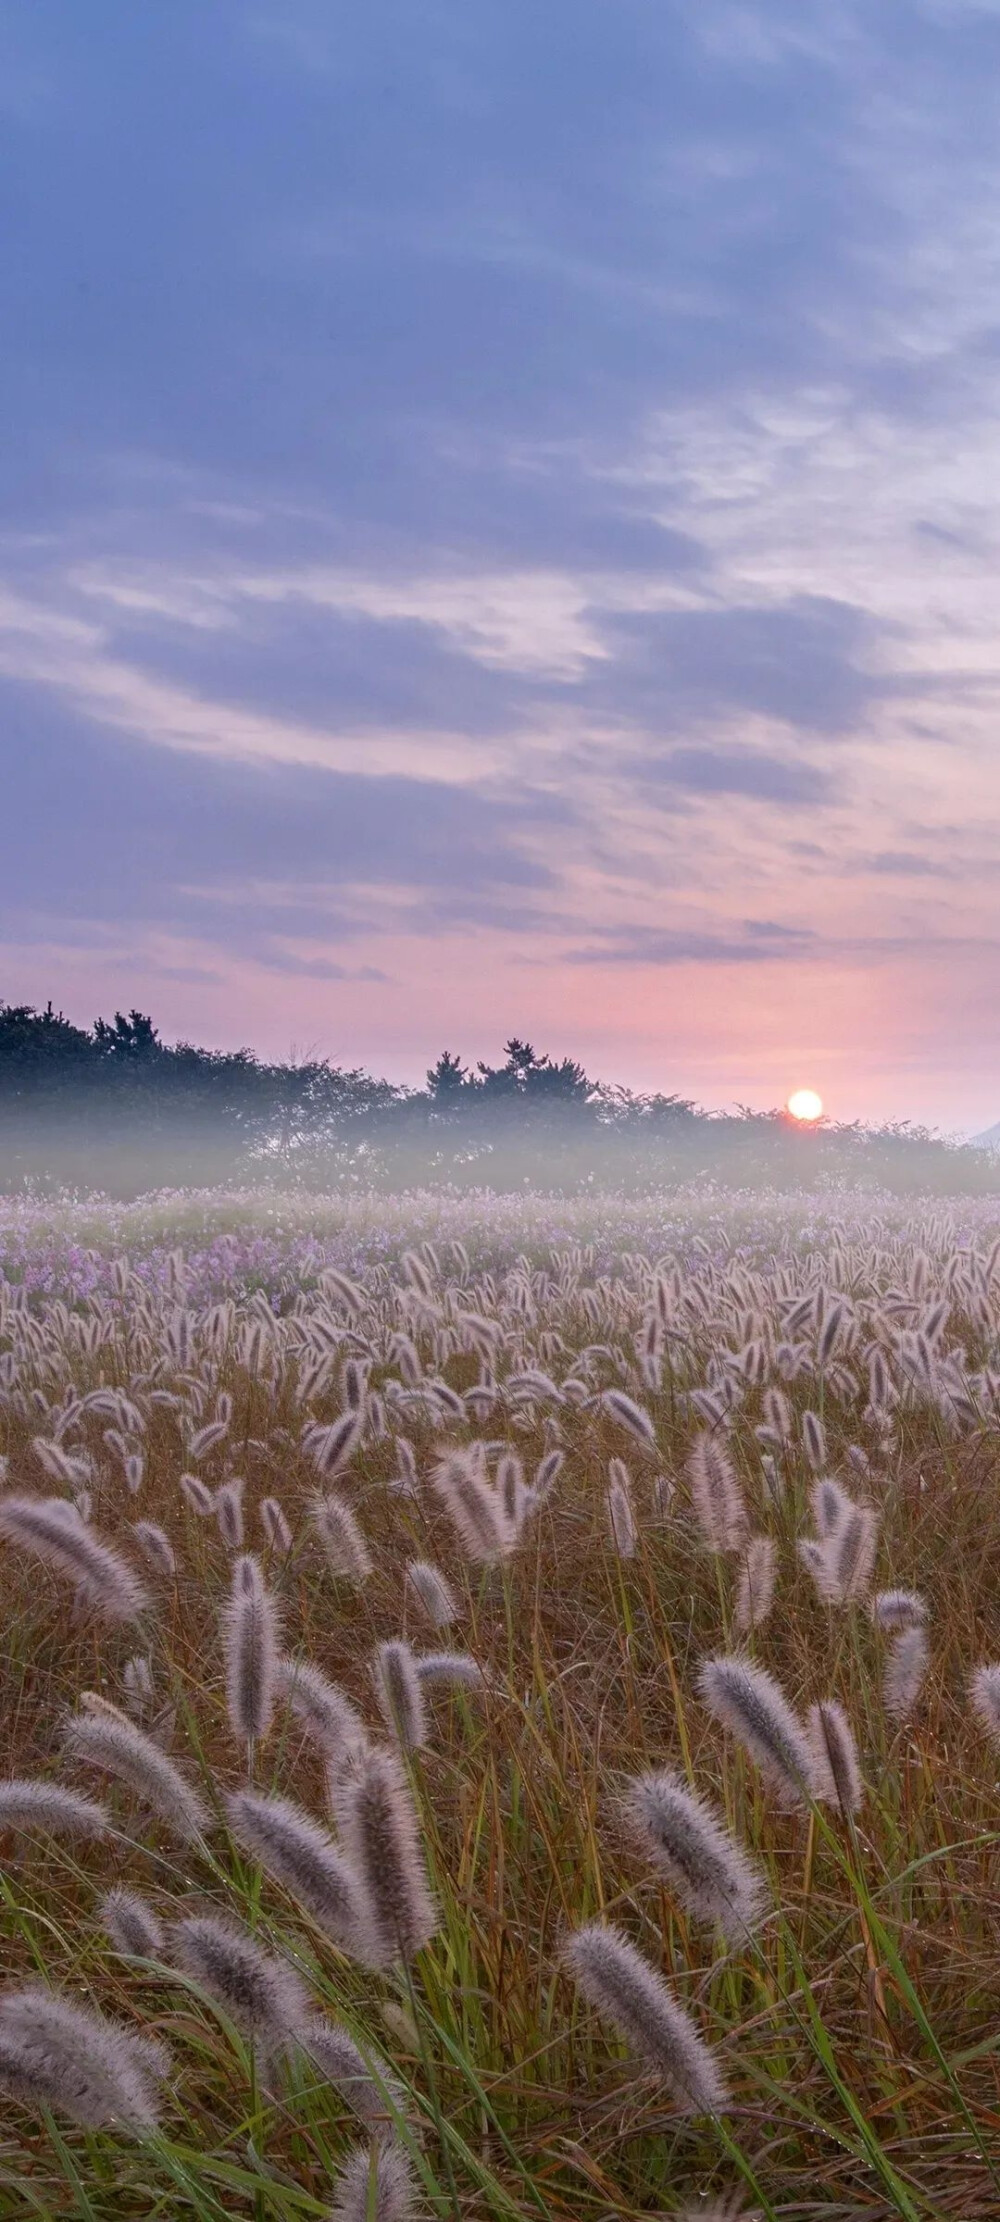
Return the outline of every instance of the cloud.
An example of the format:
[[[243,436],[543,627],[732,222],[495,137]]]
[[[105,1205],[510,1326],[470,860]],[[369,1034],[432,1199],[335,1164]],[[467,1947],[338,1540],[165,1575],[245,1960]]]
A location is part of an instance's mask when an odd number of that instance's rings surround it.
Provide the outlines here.
[[[672,727],[689,719],[748,712],[805,732],[832,736],[854,729],[882,690],[878,681],[865,671],[861,659],[877,638],[877,628],[861,609],[827,597],[801,595],[776,606],[709,607],[624,615],[605,622],[604,635],[615,654],[611,681],[616,701],[634,712],[639,707]]]
[[[7,936],[43,921],[74,922],[82,932],[130,923],[167,926],[258,957],[272,968],[319,978],[337,977],[326,958],[288,954],[275,939],[347,940],[389,924],[394,904],[447,891],[454,925],[475,919],[482,900],[537,894],[552,884],[551,870],[538,852],[567,822],[567,808],[551,795],[505,795],[428,780],[347,775],[310,766],[246,764],[131,743],[84,720],[39,704],[30,691],[8,689],[2,701],[8,749],[5,808],[0,826],[0,913]]]
[[[745,936],[688,928],[623,927],[609,932],[605,942],[571,950],[564,961],[574,966],[636,966],[669,967],[688,965],[727,966],[796,961],[804,935],[803,931],[748,921]]]
[[[834,788],[832,775],[821,767],[805,762],[793,762],[753,748],[690,745],[666,748],[636,761],[635,772],[654,787],[705,797],[733,795],[781,805],[821,805],[831,798]]]

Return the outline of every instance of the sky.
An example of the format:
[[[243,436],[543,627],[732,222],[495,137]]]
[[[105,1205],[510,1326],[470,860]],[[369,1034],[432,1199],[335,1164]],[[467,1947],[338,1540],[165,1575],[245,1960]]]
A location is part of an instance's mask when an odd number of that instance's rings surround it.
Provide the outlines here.
[[[763,1108],[810,1084],[835,1118],[910,1118],[971,1132],[1000,1118],[996,1017],[1000,979],[1000,138],[1000,0],[423,0],[156,0],[0,1],[3,346],[0,350],[0,998],[55,1003],[79,1021],[136,1004],[169,1038],[327,1057],[416,1083],[440,1050],[494,1058],[511,1032],[608,1080]]]

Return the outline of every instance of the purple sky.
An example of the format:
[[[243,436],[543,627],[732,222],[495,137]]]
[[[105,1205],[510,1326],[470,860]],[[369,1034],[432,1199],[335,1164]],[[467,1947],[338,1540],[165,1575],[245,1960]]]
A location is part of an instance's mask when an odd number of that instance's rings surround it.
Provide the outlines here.
[[[0,557],[0,997],[56,1001],[78,1019],[137,1002],[174,1038],[320,1052],[413,1080],[440,1048],[492,1055],[512,1030],[606,1078],[766,1106],[811,1083],[836,1117],[894,1113],[972,1130],[1000,1116],[996,1039],[1000,790],[996,616],[1000,489],[1000,11],[995,0],[697,0],[447,0],[338,9],[327,0],[0,2],[4,484]]]

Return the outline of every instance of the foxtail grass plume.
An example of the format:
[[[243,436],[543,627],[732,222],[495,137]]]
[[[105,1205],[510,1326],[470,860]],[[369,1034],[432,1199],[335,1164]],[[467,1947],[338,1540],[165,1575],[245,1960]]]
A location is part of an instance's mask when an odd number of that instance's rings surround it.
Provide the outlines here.
[[[273,1551],[286,1555],[292,1549],[293,1537],[291,1528],[280,1501],[273,1497],[267,1497],[260,1501],[258,1511],[266,1542]]]
[[[276,1609],[256,1559],[249,1554],[239,1557],[234,1563],[231,1595],[224,1616],[228,1712],[232,1732],[251,1748],[263,1741],[269,1733],[274,1708],[276,1666],[279,1649],[279,1629]]]
[[[609,1466],[609,1483],[605,1499],[605,1508],[608,1531],[613,1548],[621,1559],[630,1559],[636,1554],[638,1535],[632,1498],[630,1477],[627,1468],[620,1459],[611,1459]]]
[[[309,1456],[323,1480],[331,1480],[346,1468],[359,1444],[362,1432],[362,1416],[360,1412],[349,1409],[328,1427],[315,1429],[309,1437]]]
[[[243,1481],[238,1479],[232,1479],[219,1486],[214,1495],[213,1507],[219,1532],[227,1548],[234,1552],[242,1552],[244,1544]]]
[[[172,1580],[176,1572],[176,1560],[172,1544],[162,1527],[148,1521],[133,1522],[132,1532],[136,1542],[147,1564],[153,1572],[164,1579]]]
[[[173,1961],[221,2008],[241,2034],[270,2055],[304,2023],[310,2011],[307,1989],[288,1963],[263,1950],[247,1930],[233,1921],[210,1915],[183,1918],[170,1929],[169,1949]]]
[[[414,1655],[408,1644],[398,1639],[379,1644],[374,1655],[372,1673],[376,1696],[385,1724],[405,1752],[411,1752],[422,1747],[427,1741],[428,1730],[420,1677]]]
[[[137,1718],[149,1711],[155,1699],[155,1687],[148,1657],[142,1654],[137,1654],[126,1661],[122,1671],[126,1709]]]
[[[109,1622],[121,1623],[138,1618],[149,1606],[148,1592],[123,1557],[109,1545],[101,1541],[64,1500],[6,1495],[0,1498],[0,1538],[44,1563],[73,1584],[81,1600]]]
[[[849,1494],[833,1477],[825,1476],[818,1479],[813,1485],[810,1492],[810,1502],[818,1535],[824,1541],[834,1536],[850,1517],[855,1508],[855,1501]]]
[[[188,1444],[188,1455],[197,1462],[224,1441],[229,1431],[227,1422],[220,1419],[208,1423],[191,1435]]]
[[[803,1446],[808,1464],[816,1472],[821,1472],[827,1462],[827,1451],[825,1430],[819,1416],[810,1409],[803,1412],[801,1421]]]
[[[360,1416],[364,1415],[367,1394],[368,1380],[366,1369],[356,1358],[348,1357],[344,1363],[342,1375],[342,1387],[345,1407],[347,1412]]]
[[[863,1803],[864,1791],[854,1736],[844,1711],[836,1701],[826,1700],[811,1706],[807,1716],[807,1734],[814,1759],[814,1795],[817,1801],[831,1805],[846,1817],[858,1811]]]
[[[739,1740],[786,1805],[809,1805],[812,1793],[814,1768],[811,1750],[802,1726],[773,1677],[765,1670],[740,1655],[722,1656],[705,1661],[699,1676],[698,1687],[704,1703],[721,1725]]]
[[[409,2222],[416,2213],[415,2176],[404,2149],[397,2143],[378,2141],[369,2149],[360,2147],[351,2152],[343,2166],[328,2222]]]
[[[99,1912],[104,1929],[115,1949],[128,1956],[155,1959],[161,1957],[163,1946],[163,1927],[153,1909],[140,1894],[125,1886],[117,1886],[106,1893],[100,1902]]]
[[[448,1684],[471,1688],[481,1692],[488,1686],[488,1677],[479,1662],[467,1654],[453,1651],[440,1651],[416,1656],[415,1664],[422,1685]]]
[[[972,1676],[970,1683],[970,1700],[972,1711],[991,1742],[1000,1750],[1000,1666],[987,1664],[979,1667]]]
[[[919,1625],[902,1628],[895,1636],[890,1647],[883,1674],[883,1705],[889,1717],[901,1723],[913,1713],[919,1700],[929,1664],[929,1647],[924,1629]]]
[[[214,1509],[214,1499],[212,1490],[200,1477],[189,1473],[181,1474],[179,1485],[190,1510],[200,1517],[210,1517]]]
[[[406,1437],[399,1435],[396,1439],[396,1449],[398,1486],[403,1493],[416,1497],[418,1490],[418,1476],[416,1460],[412,1445]]]
[[[776,1574],[776,1546],[772,1538],[764,1535],[757,1535],[750,1538],[742,1555],[734,1617],[734,1624],[738,1633],[744,1634],[763,1625],[770,1613],[773,1603]]]
[[[693,1509],[704,1540],[710,1550],[721,1553],[738,1550],[745,1540],[748,1524],[742,1490],[729,1452],[719,1436],[706,1430],[696,1436],[688,1457],[687,1474]]]
[[[385,1966],[410,1961],[429,1940],[438,1926],[437,1913],[430,1895],[416,1811],[400,1762],[391,1752],[372,1748],[355,1759],[334,1792],[336,1814],[345,1851],[363,1889],[368,1908],[363,1956],[370,1965]]]
[[[477,1462],[466,1451],[455,1451],[441,1459],[431,1472],[430,1487],[448,1515],[464,1554],[474,1563],[488,1564],[506,1555],[516,1539],[506,1519],[500,1498],[480,1472]]]
[[[829,1538],[824,1550],[831,1588],[835,1601],[849,1603],[864,1597],[870,1588],[878,1546],[879,1519],[870,1505],[856,1505],[843,1525]]]
[[[872,1600],[871,1609],[873,1620],[879,1628],[888,1631],[904,1628],[925,1625],[928,1615],[926,1602],[919,1593],[898,1589],[878,1592]]]
[[[43,1835],[97,1840],[107,1835],[111,1825],[109,1815],[101,1805],[54,1782],[31,1778],[8,1778],[0,1781],[0,1836],[8,1833],[35,1838]]]
[[[367,1738],[361,1717],[343,1690],[309,1662],[280,1656],[276,1664],[276,1687],[310,1736],[328,1758],[341,1758],[351,1751],[364,1746]]]
[[[332,2083],[363,2125],[375,2134],[390,2135],[405,2120],[407,2103],[406,2091],[384,2060],[376,2052],[363,2053],[345,2028],[327,2017],[311,2016],[296,2031],[296,2046],[324,2080]]]
[[[73,1716],[65,1732],[66,1749],[77,1759],[124,1783],[140,1802],[148,1806],[182,1842],[199,1843],[209,1827],[209,1817],[201,1799],[174,1762],[129,1716],[103,1707]]]
[[[496,1487],[507,1526],[516,1535],[522,1524],[526,1490],[522,1461],[514,1452],[504,1452],[498,1459],[496,1474]]]
[[[667,1771],[645,1774],[630,1784],[623,1811],[643,1855],[649,1859],[687,1911],[698,1919],[717,1924],[731,1944],[741,1944],[760,1918],[767,1900],[761,1877],[713,1809],[689,1791],[677,1777]]]
[[[364,1536],[352,1511],[337,1494],[331,1492],[314,1498],[311,1509],[313,1525],[323,1547],[329,1569],[335,1577],[359,1585],[363,1584],[373,1572],[373,1564]]]
[[[159,2087],[169,2072],[169,2056],[162,2045],[86,2006],[36,1983],[0,1993],[0,2088],[33,2111],[49,2110],[88,2129],[111,2129],[142,2137],[156,2128],[160,2111]]]
[[[652,1512],[654,1521],[658,1524],[663,1524],[669,1519],[674,1507],[676,1495],[676,1485],[668,1475],[660,1474],[654,1478],[652,1486]]]
[[[585,1998],[603,2018],[612,2022],[647,2066],[670,2087],[685,2111],[698,2115],[720,2115],[728,2104],[728,2091],[716,2061],[687,2012],[679,2005],[663,1978],[620,1931],[596,1921],[574,1932],[563,1951],[564,1963]]]
[[[234,1837],[274,1881],[280,1883],[339,1947],[355,1957],[367,1936],[368,1922],[364,1891],[355,1873],[333,1843],[327,1831],[290,1800],[243,1791],[230,1797],[227,1808]]]
[[[565,1461],[565,1454],[560,1448],[553,1448],[540,1460],[531,1485],[531,1501],[533,1509],[537,1509],[550,1495],[562,1471]]]
[[[601,1403],[606,1414],[635,1439],[648,1452],[657,1450],[655,1428],[648,1412],[626,1393],[618,1389],[610,1388],[602,1392]]]
[[[439,1629],[448,1628],[460,1615],[460,1607],[452,1589],[445,1577],[433,1563],[426,1561],[410,1561],[406,1570],[406,1578],[432,1627]]]

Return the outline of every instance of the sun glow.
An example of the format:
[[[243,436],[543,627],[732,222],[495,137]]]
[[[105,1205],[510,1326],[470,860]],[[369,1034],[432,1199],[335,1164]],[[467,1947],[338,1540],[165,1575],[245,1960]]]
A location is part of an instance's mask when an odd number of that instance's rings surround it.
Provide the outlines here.
[[[812,1089],[804,1088],[795,1091],[788,1097],[786,1108],[791,1117],[800,1122],[807,1123],[815,1122],[822,1116],[823,1110],[822,1098]]]

